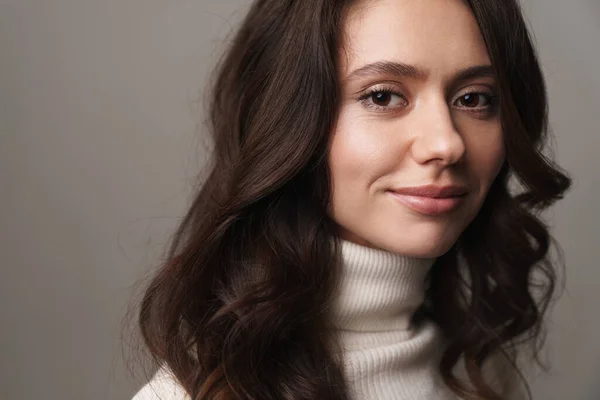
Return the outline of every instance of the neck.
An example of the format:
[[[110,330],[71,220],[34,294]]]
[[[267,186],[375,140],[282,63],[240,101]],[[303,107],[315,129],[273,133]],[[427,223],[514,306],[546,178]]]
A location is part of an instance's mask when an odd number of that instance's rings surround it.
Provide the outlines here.
[[[411,329],[412,314],[424,303],[427,275],[435,259],[416,258],[360,245],[342,239],[341,244],[342,266],[338,292],[335,298],[332,315],[334,326],[340,330],[373,332]]]

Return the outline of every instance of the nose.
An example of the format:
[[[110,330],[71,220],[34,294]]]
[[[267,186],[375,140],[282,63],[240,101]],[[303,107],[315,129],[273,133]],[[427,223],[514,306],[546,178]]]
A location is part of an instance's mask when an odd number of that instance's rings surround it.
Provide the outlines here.
[[[421,164],[435,163],[441,166],[447,166],[458,163],[463,159],[466,150],[463,138],[457,130],[451,115],[451,111],[445,101],[434,101],[427,105],[423,103],[420,109],[414,116],[417,119],[415,128],[416,136],[412,144],[412,153],[414,160]]]

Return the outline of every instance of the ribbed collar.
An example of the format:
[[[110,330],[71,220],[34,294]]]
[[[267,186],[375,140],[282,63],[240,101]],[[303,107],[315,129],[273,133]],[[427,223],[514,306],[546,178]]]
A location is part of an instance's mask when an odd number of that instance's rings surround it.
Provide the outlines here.
[[[409,257],[383,250],[367,247],[341,239],[341,251],[342,265],[338,291],[331,309],[334,326],[342,330],[372,332],[381,331],[406,330],[410,328],[413,314],[423,303],[425,296],[427,274],[435,260]]]

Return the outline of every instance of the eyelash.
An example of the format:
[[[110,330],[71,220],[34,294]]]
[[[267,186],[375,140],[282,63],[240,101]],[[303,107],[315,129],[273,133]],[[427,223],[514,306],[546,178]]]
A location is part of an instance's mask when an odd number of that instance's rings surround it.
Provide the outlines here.
[[[493,112],[497,104],[497,100],[499,96],[491,92],[483,92],[475,90],[469,91],[462,94],[458,99],[468,95],[483,95],[487,99],[489,104],[487,106],[474,108],[470,107],[462,107],[460,109],[470,113],[479,114],[489,114]],[[368,101],[373,95],[378,93],[396,95],[406,101],[402,95],[393,89],[383,87],[385,88],[377,88],[371,89],[359,97],[358,100],[367,108],[369,108],[379,112],[385,111],[389,111],[395,108],[399,108],[399,106],[392,107],[380,106],[368,103]]]

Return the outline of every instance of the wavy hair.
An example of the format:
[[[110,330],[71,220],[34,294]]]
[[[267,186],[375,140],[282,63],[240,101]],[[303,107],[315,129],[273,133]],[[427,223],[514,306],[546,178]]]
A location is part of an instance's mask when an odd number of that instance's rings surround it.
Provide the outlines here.
[[[333,334],[326,318],[338,274],[339,244],[335,224],[328,216],[331,195],[327,153],[330,135],[339,107],[338,61],[344,16],[353,0],[256,0],[217,69],[211,92],[209,122],[214,147],[208,174],[173,239],[166,260],[145,291],[139,313],[139,325],[145,345],[156,363],[167,366],[192,399],[348,399],[342,371],[332,357]],[[547,100],[543,76],[517,0],[465,0],[478,23],[499,83],[506,160],[479,213],[448,252],[437,259],[432,269],[426,312],[441,328],[448,344],[439,367],[447,385],[463,399],[501,399],[484,377],[483,364],[493,354],[508,349],[520,340],[542,341],[541,321],[554,291],[557,264],[549,257],[552,239],[538,213],[562,197],[570,185],[570,178],[542,152],[547,138]],[[453,371],[462,357],[466,366],[468,381],[460,380]],[[520,190],[510,190],[510,178],[520,183]]]

